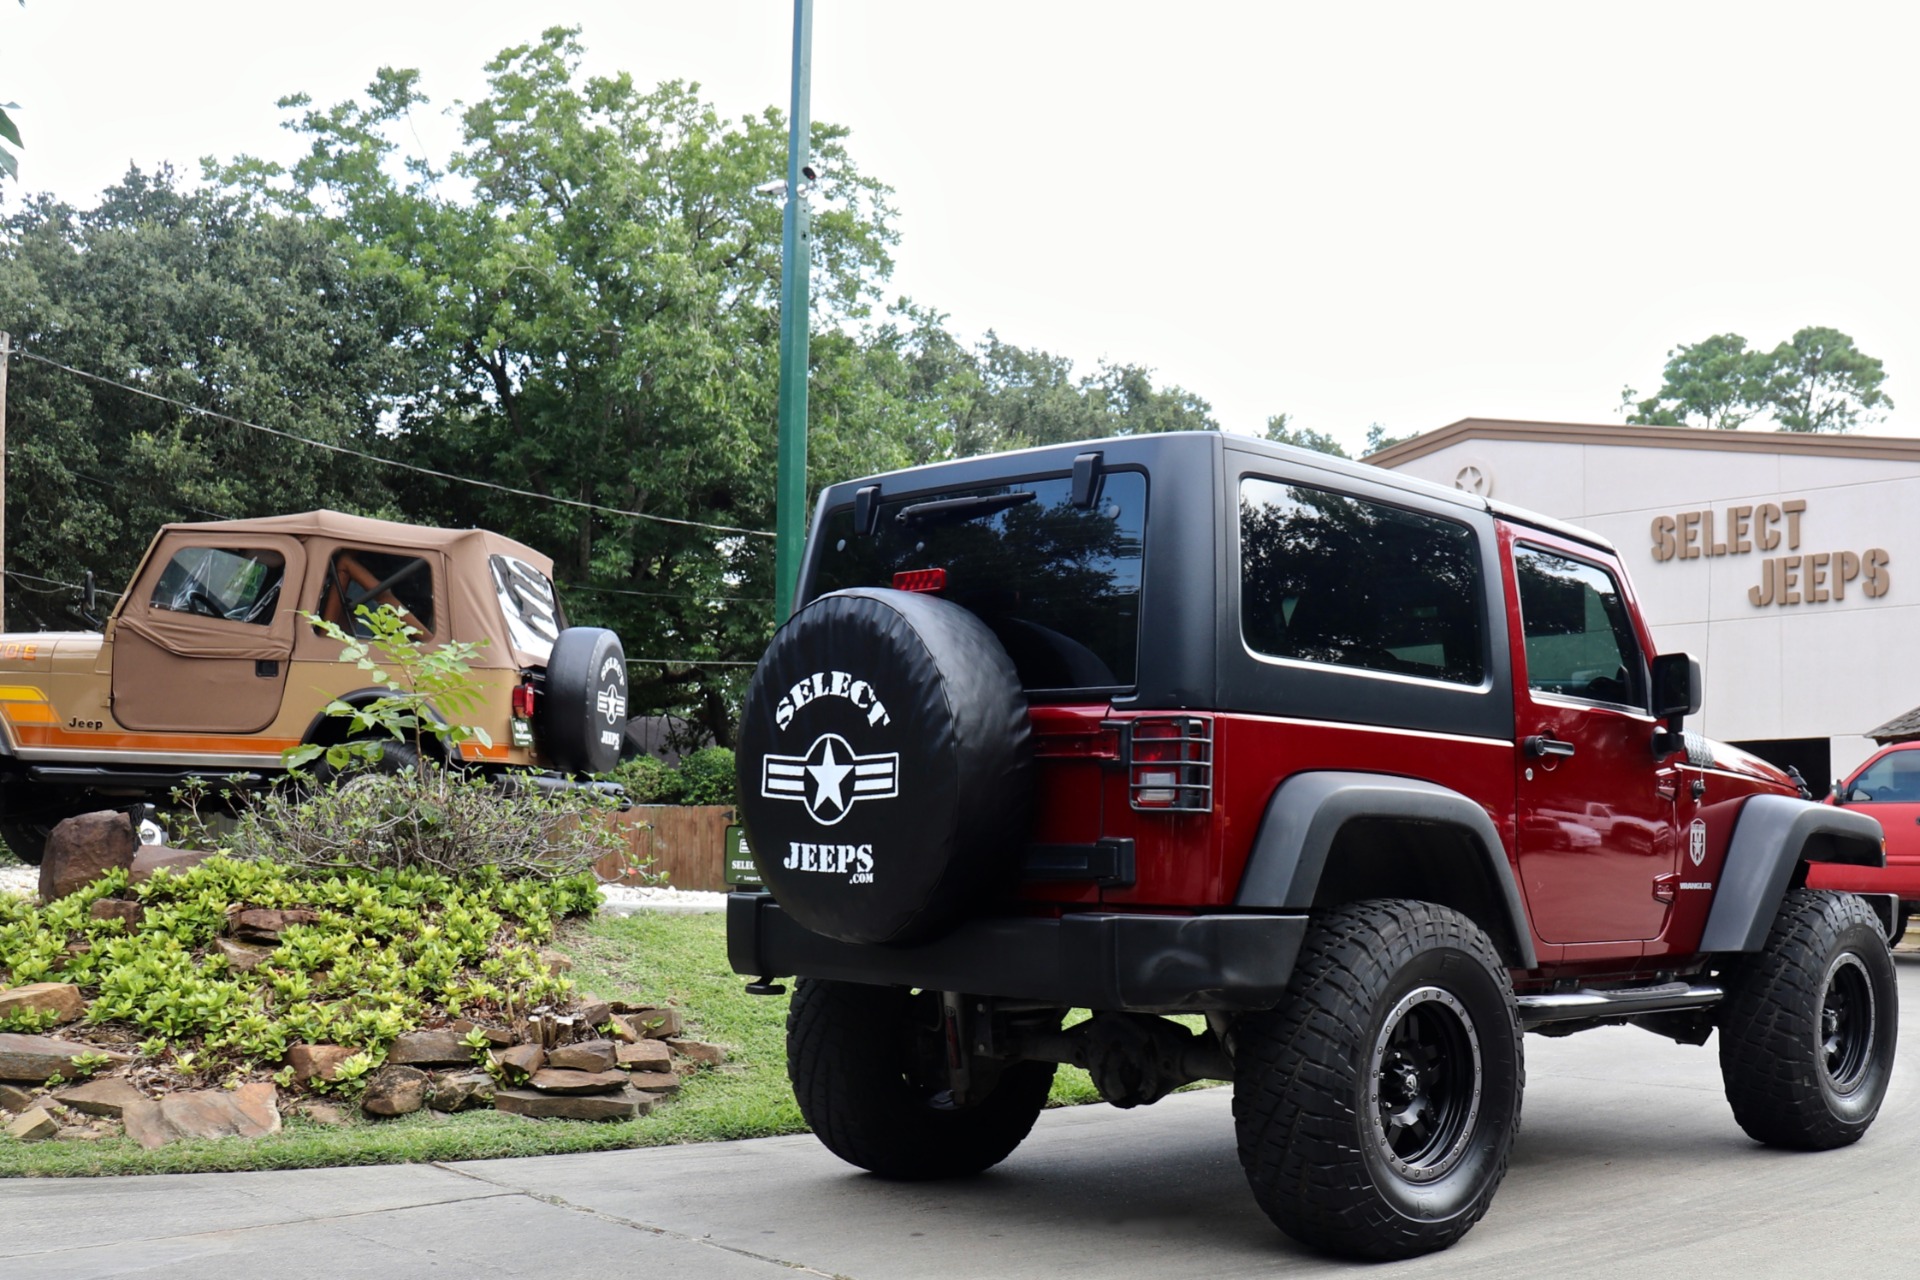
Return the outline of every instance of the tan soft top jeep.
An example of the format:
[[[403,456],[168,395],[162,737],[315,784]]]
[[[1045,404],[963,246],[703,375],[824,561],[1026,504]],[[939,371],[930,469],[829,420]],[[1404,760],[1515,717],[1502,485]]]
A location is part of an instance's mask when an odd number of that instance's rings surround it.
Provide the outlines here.
[[[380,695],[356,666],[339,662],[342,645],[299,616],[304,611],[353,629],[357,606],[393,605],[430,644],[458,640],[481,645],[471,667],[483,699],[480,710],[461,718],[486,731],[493,745],[470,741],[459,749],[463,762],[487,770],[534,769],[548,785],[567,785],[561,776],[605,771],[618,760],[626,720],[627,668],[620,640],[604,628],[568,627],[551,580],[552,560],[515,540],[482,530],[448,530],[320,511],[259,519],[170,525],[161,528],[101,632],[48,632],[0,635],[0,838],[23,859],[38,861],[51,825],[79,811],[162,800],[188,777],[241,777],[260,784],[284,773],[282,752],[302,744],[340,741],[348,722],[324,711],[335,698],[356,704]]]

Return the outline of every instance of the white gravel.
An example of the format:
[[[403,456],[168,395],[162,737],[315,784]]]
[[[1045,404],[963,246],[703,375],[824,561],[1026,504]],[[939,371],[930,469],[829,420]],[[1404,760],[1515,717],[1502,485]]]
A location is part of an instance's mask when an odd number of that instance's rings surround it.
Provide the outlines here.
[[[610,884],[601,885],[604,912],[624,915],[647,911],[684,914],[716,913],[725,910],[726,895],[722,893]],[[19,865],[0,866],[0,892],[31,896],[38,890],[38,868]]]

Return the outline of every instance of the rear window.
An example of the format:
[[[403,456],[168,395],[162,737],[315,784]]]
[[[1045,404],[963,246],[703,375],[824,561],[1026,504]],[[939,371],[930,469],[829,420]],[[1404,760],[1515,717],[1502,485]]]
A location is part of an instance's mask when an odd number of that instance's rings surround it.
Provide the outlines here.
[[[817,595],[853,586],[890,586],[897,572],[944,569],[947,585],[941,596],[977,614],[1003,643],[1028,691],[1114,689],[1133,686],[1136,677],[1142,556],[1147,484],[1143,473],[1119,470],[1103,474],[1091,508],[1074,508],[1069,477],[921,494],[881,501],[874,535],[856,536],[852,509],[830,512],[821,531],[813,585]]]
[[[1454,521],[1318,489],[1248,477],[1240,493],[1243,637],[1250,650],[1267,656],[1473,685],[1482,683],[1485,667],[1479,563],[1473,531]]]
[[[560,631],[566,628],[565,616],[552,583],[540,570],[515,557],[496,554],[489,556],[490,569],[512,644],[542,664],[550,659],[552,647]]]

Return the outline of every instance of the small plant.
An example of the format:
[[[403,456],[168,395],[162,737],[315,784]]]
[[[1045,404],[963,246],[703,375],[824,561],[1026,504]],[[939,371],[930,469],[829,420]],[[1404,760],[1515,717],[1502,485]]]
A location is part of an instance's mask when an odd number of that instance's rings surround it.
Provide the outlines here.
[[[353,663],[389,692],[359,707],[334,699],[325,714],[349,719],[349,740],[326,747],[311,743],[282,753],[289,768],[299,768],[323,756],[332,769],[344,770],[356,762],[376,763],[384,753],[380,738],[410,742],[422,770],[427,766],[425,739],[432,737],[450,759],[467,740],[491,747],[491,738],[483,728],[455,723],[450,717],[465,715],[483,702],[468,662],[480,649],[476,643],[449,640],[430,649],[420,644],[421,633],[390,605],[371,610],[361,604],[355,611],[371,634],[363,639],[308,611],[301,615],[319,631],[344,645],[339,660]]]
[[[683,781],[684,803],[691,805],[732,805],[737,803],[735,754],[728,748],[715,746],[696,751],[682,759],[680,770]]]
[[[60,1022],[59,1014],[55,1010],[22,1009],[0,1016],[0,1032],[11,1032],[29,1034],[37,1034],[51,1028]]]
[[[99,1071],[112,1064],[113,1058],[106,1054],[93,1051],[84,1051],[71,1058],[72,1066],[82,1079],[90,1078]]]

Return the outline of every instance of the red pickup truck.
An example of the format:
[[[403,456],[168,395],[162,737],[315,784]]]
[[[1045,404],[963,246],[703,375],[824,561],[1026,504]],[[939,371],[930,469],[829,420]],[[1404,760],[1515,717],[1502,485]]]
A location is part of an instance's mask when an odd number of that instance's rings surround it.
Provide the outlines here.
[[[1857,810],[1877,820],[1885,832],[1886,862],[1884,868],[1810,862],[1807,886],[1868,894],[1894,894],[1900,898],[1894,940],[1900,940],[1912,912],[1920,906],[1920,741],[1888,745],[1863,763],[1854,773],[1838,782],[1827,803]]]

